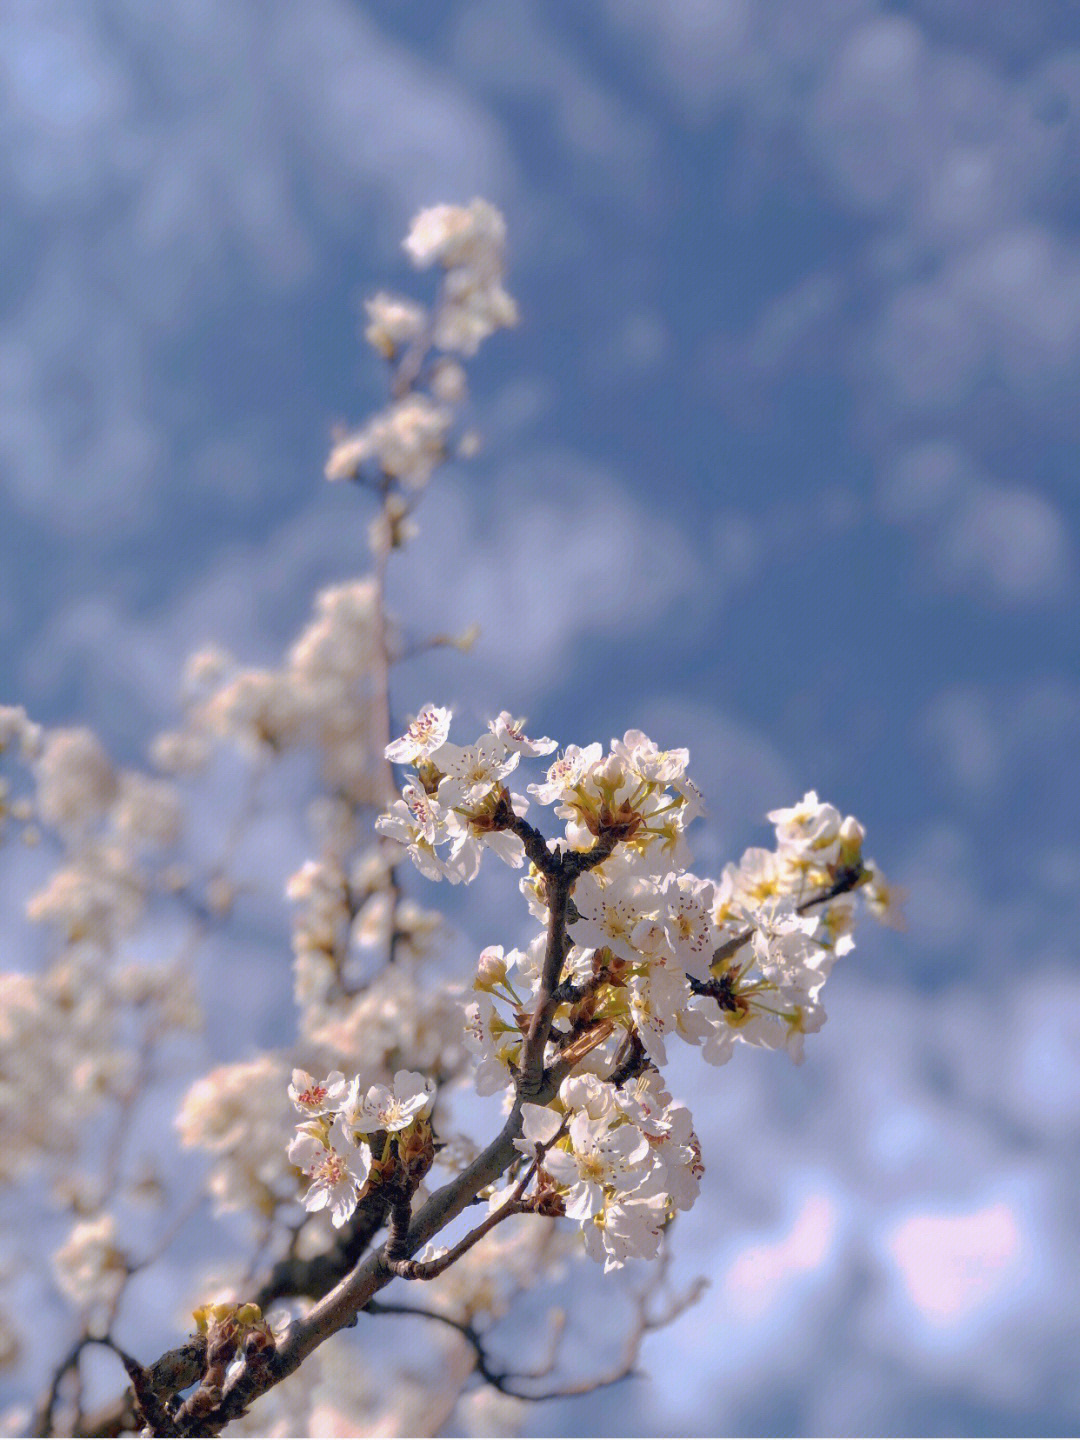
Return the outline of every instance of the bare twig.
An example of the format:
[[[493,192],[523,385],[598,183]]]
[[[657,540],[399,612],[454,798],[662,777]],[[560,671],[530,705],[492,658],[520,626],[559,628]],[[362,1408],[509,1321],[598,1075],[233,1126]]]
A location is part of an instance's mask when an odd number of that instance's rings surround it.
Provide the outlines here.
[[[479,1331],[474,1323],[456,1318],[437,1309],[372,1299],[365,1308],[366,1313],[422,1317],[446,1326],[461,1336],[473,1351],[475,1371],[484,1382],[501,1393],[523,1401],[535,1402],[588,1394],[640,1374],[638,1367],[642,1345],[647,1335],[669,1324],[698,1300],[706,1282],[698,1278],[683,1293],[670,1295],[666,1304],[659,1311],[652,1307],[657,1288],[655,1282],[641,1288],[635,1297],[635,1319],[618,1359],[605,1371],[576,1380],[568,1379],[542,1389],[522,1383],[546,1379],[556,1368],[566,1320],[557,1317],[548,1354],[535,1369],[527,1370],[498,1367],[492,1358],[488,1345],[488,1331]],[[666,1283],[669,1259],[666,1251],[661,1260],[661,1285]]]
[[[542,1147],[537,1147],[538,1158],[524,1173],[506,1200],[460,1241],[440,1256],[428,1261],[418,1261],[390,1256],[390,1243],[387,1244],[387,1263],[395,1275],[408,1280],[434,1280],[466,1253],[499,1223],[512,1215],[524,1213],[530,1208],[522,1199],[525,1189],[535,1173]]]

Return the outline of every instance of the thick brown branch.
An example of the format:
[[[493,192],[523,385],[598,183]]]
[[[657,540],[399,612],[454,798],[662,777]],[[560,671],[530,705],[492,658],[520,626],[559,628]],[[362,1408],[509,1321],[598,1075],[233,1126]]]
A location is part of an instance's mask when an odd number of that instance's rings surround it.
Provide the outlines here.
[[[244,1371],[225,1388],[219,1407],[199,1420],[199,1430],[191,1429],[185,1433],[215,1436],[249,1407],[251,1401],[294,1372],[319,1345],[339,1330],[354,1323],[358,1314],[380,1290],[394,1278],[381,1251],[367,1254],[344,1279],[303,1317],[292,1325],[273,1356],[269,1357],[257,1378]],[[522,1132],[521,1107],[523,1098],[518,1097],[499,1135],[464,1171],[433,1194],[411,1221],[405,1248],[411,1256],[477,1197],[478,1191],[495,1182],[519,1154],[513,1143]],[[570,1067],[556,1065],[546,1077],[534,1101],[542,1105],[552,1098]]]
[[[342,1235],[331,1249],[306,1261],[292,1255],[277,1262],[264,1282],[251,1298],[265,1314],[274,1302],[285,1297],[300,1296],[317,1299],[323,1296],[349,1272],[369,1247],[374,1237],[385,1221],[388,1199],[384,1193],[376,1191],[362,1198]]]
[[[503,791],[504,806],[500,816],[503,826],[521,840],[528,858],[545,877],[557,876],[560,872],[562,861],[558,854],[548,849],[546,840],[542,833],[523,818],[513,812],[508,795]]]
[[[546,948],[535,1007],[524,1042],[517,1088],[519,1097],[533,1099],[539,1092],[543,1078],[544,1052],[558,1004],[556,992],[569,942],[566,932],[567,908],[571,883],[559,876],[549,876],[547,882],[548,923]]]

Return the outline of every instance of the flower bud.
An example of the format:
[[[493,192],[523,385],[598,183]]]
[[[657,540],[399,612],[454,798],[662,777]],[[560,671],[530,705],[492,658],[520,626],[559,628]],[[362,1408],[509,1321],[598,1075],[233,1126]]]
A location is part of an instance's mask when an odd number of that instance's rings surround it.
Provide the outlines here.
[[[845,869],[858,867],[861,863],[862,847],[865,831],[854,817],[848,816],[843,820],[838,832],[840,844],[838,860],[841,867]]]
[[[477,990],[491,990],[506,981],[507,975],[507,966],[501,946],[487,948],[480,954],[474,986]]]

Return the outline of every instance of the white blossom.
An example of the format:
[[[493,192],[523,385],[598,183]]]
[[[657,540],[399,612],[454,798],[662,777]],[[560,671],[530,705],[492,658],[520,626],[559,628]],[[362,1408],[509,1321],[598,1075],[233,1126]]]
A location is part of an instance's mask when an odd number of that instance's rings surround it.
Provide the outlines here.
[[[75,1223],[67,1240],[53,1255],[53,1266],[58,1284],[74,1303],[83,1308],[96,1304],[111,1305],[119,1294],[129,1273],[128,1260],[118,1246],[116,1221],[112,1214],[106,1211],[92,1219],[79,1220]]]
[[[815,791],[810,790],[797,805],[770,811],[767,818],[775,825],[779,848],[801,859],[808,859],[821,866],[835,860],[839,845],[842,817],[834,806],[820,802]]]
[[[333,1070],[325,1080],[320,1082],[307,1072],[295,1067],[287,1093],[300,1113],[313,1117],[334,1113],[340,1108],[347,1095],[348,1087],[342,1072]]]
[[[354,1213],[359,1197],[366,1185],[371,1165],[371,1153],[366,1143],[354,1141],[348,1128],[335,1124],[333,1134],[336,1144],[331,1144],[313,1123],[301,1127],[288,1149],[288,1160],[303,1172],[311,1183],[303,1201],[307,1211],[329,1210],[334,1228],[341,1228]]]
[[[421,335],[427,320],[427,313],[424,307],[406,298],[379,292],[364,302],[369,321],[363,334],[368,343],[388,359],[392,360],[400,348],[414,341]]]
[[[451,710],[430,704],[423,707],[409,725],[404,735],[387,746],[385,751],[386,757],[396,763],[413,764],[437,750],[447,741],[452,715]]]
[[[557,741],[545,736],[539,739],[531,739],[525,736],[523,729],[525,722],[524,718],[513,718],[509,712],[504,710],[493,720],[489,722],[489,728],[505,745],[509,749],[529,758],[548,754],[557,748]]]
[[[404,1129],[415,1120],[425,1118],[430,1114],[434,1101],[435,1088],[433,1082],[417,1072],[399,1070],[394,1075],[392,1085],[374,1084],[363,1090],[356,1083],[340,1109],[341,1122],[347,1130],[362,1134],[383,1130],[394,1132]]]
[[[433,753],[432,760],[444,774],[438,788],[439,803],[448,808],[470,808],[475,806],[518,766],[520,754],[507,748],[500,736],[489,735],[481,737],[473,746],[462,747],[446,742]]]
[[[643,1177],[649,1150],[648,1141],[637,1127],[629,1123],[612,1127],[605,1116],[595,1119],[585,1112],[578,1112],[569,1127],[570,1150],[554,1148],[545,1155],[544,1167],[559,1184],[568,1187],[565,1199],[566,1213],[572,1219],[587,1220],[598,1214],[605,1206],[605,1190],[622,1193],[634,1190]]]

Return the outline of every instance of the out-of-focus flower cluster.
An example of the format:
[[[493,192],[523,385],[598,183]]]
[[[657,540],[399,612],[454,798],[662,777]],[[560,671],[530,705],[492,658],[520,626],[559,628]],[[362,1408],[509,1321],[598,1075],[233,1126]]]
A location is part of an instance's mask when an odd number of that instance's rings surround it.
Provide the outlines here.
[[[109,1100],[125,1099],[136,1074],[139,1050],[149,1037],[198,1027],[201,1015],[190,976],[180,963],[146,965],[125,954],[152,895],[170,891],[168,862],[182,822],[179,800],[170,784],[134,771],[116,769],[95,737],[86,729],[45,729],[31,723],[20,709],[0,708],[0,756],[22,760],[21,795],[6,807],[35,845],[47,834],[60,854],[56,869],[27,902],[27,917],[46,928],[55,949],[50,962],[35,974],[5,974],[0,1012],[0,1180],[9,1182],[41,1164],[66,1157],[64,1195],[93,1204],[93,1185],[70,1164],[90,1116]]]
[[[60,1287],[73,1303],[83,1310],[97,1305],[108,1307],[116,1300],[129,1273],[129,1260],[119,1246],[115,1217],[106,1210],[93,1219],[77,1221],[65,1242],[53,1255],[53,1265]]]
[[[327,478],[335,480],[368,478],[386,492],[392,485],[413,493],[426,485],[435,467],[448,453],[457,410],[468,399],[465,371],[450,355],[474,356],[482,342],[497,330],[517,323],[516,305],[503,287],[505,226],[501,213],[485,201],[475,200],[467,207],[439,205],[418,214],[404,243],[407,254],[420,269],[438,265],[443,273],[435,305],[430,309],[410,299],[381,292],[368,300],[365,338],[372,347],[399,370],[393,401],[359,428],[339,437],[326,464]],[[383,515],[377,537],[394,546],[399,541],[395,529],[405,521],[409,506],[404,502]],[[427,364],[431,349],[443,353]]]
[[[327,788],[354,804],[373,804],[380,772],[378,677],[382,662],[380,650],[387,641],[376,585],[369,577],[326,588],[318,594],[313,617],[278,668],[241,667],[222,649],[204,649],[190,660],[185,678],[185,725],[158,737],[153,756],[161,768],[179,774],[200,770],[220,741],[231,741],[252,756],[279,755],[302,746],[318,752]]]

